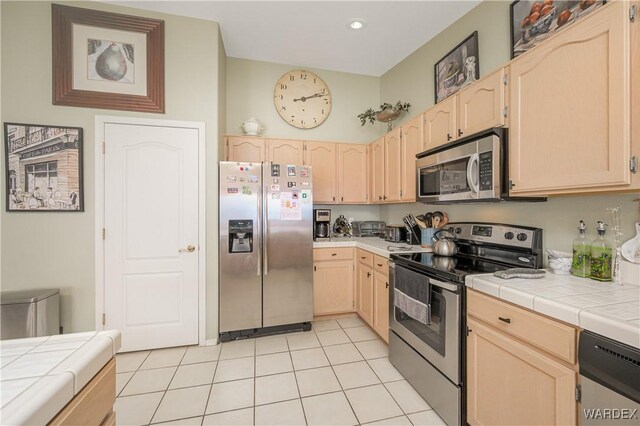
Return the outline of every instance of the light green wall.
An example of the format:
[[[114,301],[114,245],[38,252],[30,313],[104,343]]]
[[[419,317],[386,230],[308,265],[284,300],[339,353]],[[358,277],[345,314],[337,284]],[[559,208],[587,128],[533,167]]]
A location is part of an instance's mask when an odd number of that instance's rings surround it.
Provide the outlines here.
[[[93,2],[69,2],[69,5],[161,19],[165,21],[165,74],[166,114],[155,114],[56,106],[52,105],[51,44],[51,3],[1,1],[1,58],[1,121],[77,126],[84,128],[84,181],[85,213],[6,213],[3,206],[0,216],[2,231],[1,277],[3,290],[50,287],[60,287],[62,291],[62,324],[66,333],[94,329],[95,312],[94,267],[94,167],[95,141],[94,116],[107,115],[205,122],[206,127],[207,223],[208,244],[207,277],[208,304],[207,309],[208,338],[217,337],[217,175],[219,118],[224,118],[224,106],[218,104],[220,77],[225,73],[219,71],[220,38],[218,25],[214,22],[137,10]],[[4,188],[5,171],[3,161],[0,185]]]
[[[242,135],[241,124],[251,116],[255,117],[265,128],[262,136],[269,137],[368,143],[380,134],[381,124],[361,126],[357,115],[369,108],[376,108],[380,103],[380,80],[375,77],[332,71],[307,68],[321,77],[327,84],[332,95],[332,110],[326,121],[321,125],[313,129],[298,129],[286,123],[278,114],[274,106],[273,93],[275,83],[287,71],[302,68],[298,66],[234,58],[229,57],[227,61],[227,133],[233,135]]]
[[[508,61],[510,57],[509,20],[509,1],[484,1],[468,13],[381,76],[380,81],[380,87],[381,99],[408,102],[412,104],[411,112],[399,121],[405,121],[427,109],[434,104],[434,64],[464,39],[474,31],[478,30],[480,77],[484,76],[497,69]]]

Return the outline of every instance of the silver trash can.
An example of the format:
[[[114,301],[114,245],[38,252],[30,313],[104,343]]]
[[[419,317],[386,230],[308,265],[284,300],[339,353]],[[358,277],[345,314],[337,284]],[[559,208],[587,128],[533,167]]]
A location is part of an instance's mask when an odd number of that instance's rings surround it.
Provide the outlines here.
[[[59,289],[38,289],[36,290],[2,291],[0,295],[1,302],[0,311],[1,326],[0,331],[0,340],[54,335],[60,333],[60,326]]]

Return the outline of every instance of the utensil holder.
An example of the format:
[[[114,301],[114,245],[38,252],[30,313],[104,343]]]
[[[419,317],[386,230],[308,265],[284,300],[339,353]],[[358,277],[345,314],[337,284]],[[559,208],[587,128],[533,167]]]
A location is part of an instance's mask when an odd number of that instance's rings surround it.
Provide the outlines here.
[[[425,248],[431,248],[433,245],[434,240],[433,242],[434,234],[440,229],[436,228],[422,228],[421,231],[421,246]]]

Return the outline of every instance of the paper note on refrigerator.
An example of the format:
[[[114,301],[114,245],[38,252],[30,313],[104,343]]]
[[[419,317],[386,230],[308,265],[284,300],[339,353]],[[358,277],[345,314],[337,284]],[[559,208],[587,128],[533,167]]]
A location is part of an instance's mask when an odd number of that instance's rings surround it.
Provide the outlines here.
[[[292,192],[286,192],[282,191],[280,198],[280,220],[302,220],[302,210],[301,201],[298,197],[294,197]]]

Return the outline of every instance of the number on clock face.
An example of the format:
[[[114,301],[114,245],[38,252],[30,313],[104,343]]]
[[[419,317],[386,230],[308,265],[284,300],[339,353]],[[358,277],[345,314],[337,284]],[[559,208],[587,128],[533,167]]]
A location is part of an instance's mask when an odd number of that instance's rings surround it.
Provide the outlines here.
[[[276,109],[282,118],[288,123],[295,127],[305,129],[317,127],[327,119],[331,110],[331,94],[325,82],[318,76],[311,72],[303,70],[293,70],[283,75],[275,85],[274,94],[274,101]]]

